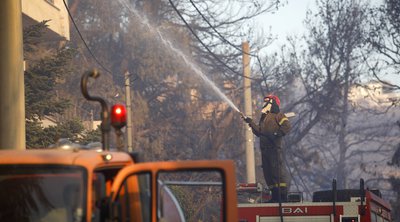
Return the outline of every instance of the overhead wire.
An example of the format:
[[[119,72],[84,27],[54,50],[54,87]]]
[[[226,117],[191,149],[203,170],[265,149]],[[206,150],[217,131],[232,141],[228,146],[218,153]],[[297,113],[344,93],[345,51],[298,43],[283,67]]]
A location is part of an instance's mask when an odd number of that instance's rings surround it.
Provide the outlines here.
[[[202,18],[209,26],[219,37],[221,40],[231,46],[237,50],[242,53],[256,58],[259,64],[261,73],[262,73],[264,77],[265,75],[261,62],[261,61],[258,55],[250,53],[244,51],[228,40],[211,24],[201,11],[193,1],[194,0],[189,0],[190,2],[197,12]]]
[[[174,10],[180,18],[183,21],[185,25],[194,36],[205,49],[220,63],[228,69],[233,73],[239,76],[243,76],[231,67],[229,66],[224,62],[216,55],[212,52],[209,48],[200,38],[195,32],[180,12],[172,1],[173,0],[168,0]],[[249,77],[245,77],[250,79],[257,80]]]
[[[97,58],[92,51],[83,37],[73,17],[65,0],[63,0],[64,5],[73,24],[79,36],[89,53],[95,61],[103,70],[112,75],[112,72],[103,65]]]
[[[259,80],[250,77],[246,77],[242,75],[235,70],[224,62],[216,55],[209,48],[200,38],[190,26],[179,11],[175,5],[171,0],[169,0],[170,3],[174,10],[185,24],[185,25],[200,43],[215,59],[233,73],[240,76],[254,80]],[[110,74],[112,74],[112,72],[103,65],[95,55],[88,45],[82,34],[79,29],[73,17],[65,0],[63,0],[64,5],[73,24],[77,32],[85,47],[88,51],[91,56],[100,67],[105,71]],[[209,25],[219,36],[222,40],[232,46],[236,49],[243,53],[251,56],[256,57],[260,65],[260,69],[263,74],[264,74],[259,57],[256,55],[245,52],[230,42],[219,33],[211,24],[194,4],[191,0],[190,1],[202,17]]]

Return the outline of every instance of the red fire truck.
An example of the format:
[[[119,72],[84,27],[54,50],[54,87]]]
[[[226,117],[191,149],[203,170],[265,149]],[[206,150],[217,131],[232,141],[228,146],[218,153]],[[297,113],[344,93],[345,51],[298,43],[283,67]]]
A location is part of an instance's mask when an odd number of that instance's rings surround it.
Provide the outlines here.
[[[268,197],[262,187],[258,184],[240,184],[237,188],[239,202],[238,206],[239,220],[241,222],[301,222],[388,222],[392,221],[390,213],[391,209],[390,205],[383,199],[379,190],[373,190],[365,189],[363,180],[361,178],[360,183],[360,189],[351,189],[337,190],[335,179],[332,184],[332,190],[317,191],[313,193],[312,201],[304,201],[300,192],[292,192],[288,194],[288,202],[282,203],[267,203]]]

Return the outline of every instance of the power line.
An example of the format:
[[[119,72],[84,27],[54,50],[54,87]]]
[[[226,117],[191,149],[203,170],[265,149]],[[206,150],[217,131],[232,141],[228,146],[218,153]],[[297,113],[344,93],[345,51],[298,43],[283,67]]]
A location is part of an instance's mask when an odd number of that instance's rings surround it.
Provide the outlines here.
[[[264,71],[262,67],[261,61],[258,55],[253,54],[245,52],[241,49],[229,41],[213,26],[203,14],[192,0],[189,0],[192,5],[205,22],[209,25],[209,27],[213,29],[213,30],[220,38],[223,41],[234,48],[242,53],[256,58],[258,62],[260,67],[261,73],[262,73],[264,77],[265,75]]]
[[[220,38],[222,40],[226,43],[228,44],[242,53],[248,55],[255,57],[257,57],[256,55],[249,53],[245,52],[241,49],[229,41],[221,34],[220,33],[208,20],[203,14],[192,0],[189,0],[192,5],[196,10],[198,13],[202,18],[209,26],[209,27],[213,29],[213,30]]]
[[[64,5],[73,24],[77,32],[80,37],[80,38],[83,42],[86,48],[90,54],[96,62],[101,68],[107,72],[112,75],[112,72],[105,67],[96,57],[92,51],[89,47],[82,35],[76,24],[74,19],[73,18],[71,13],[65,0],[63,0]]]
[[[235,74],[239,76],[243,76],[225,63],[208,48],[207,46],[199,37],[190,26],[176,7],[172,1],[173,0],[168,0],[174,10],[178,15],[185,25],[195,37],[206,50],[219,62]],[[247,78],[251,79],[253,78],[251,78],[247,77]],[[257,80],[255,79],[253,79],[253,80]]]

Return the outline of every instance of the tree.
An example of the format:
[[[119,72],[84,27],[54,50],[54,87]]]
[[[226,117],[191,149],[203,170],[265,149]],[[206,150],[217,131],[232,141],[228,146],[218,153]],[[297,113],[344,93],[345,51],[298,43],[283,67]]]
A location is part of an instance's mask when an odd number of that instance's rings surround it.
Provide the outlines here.
[[[280,94],[285,102],[284,111],[293,111],[297,112],[297,118],[292,119],[293,130],[286,138],[286,146],[288,147],[287,162],[293,177],[293,186],[310,194],[312,190],[321,189],[329,189],[332,178],[337,178],[339,188],[345,188],[357,183],[360,177],[372,178],[360,168],[365,164],[371,167],[370,158],[378,151],[380,155],[375,160],[379,164],[388,157],[392,146],[396,143],[393,136],[393,126],[384,123],[391,114],[383,112],[387,107],[388,103],[374,103],[370,97],[367,105],[361,105],[353,96],[357,85],[361,85],[362,81],[367,74],[368,68],[364,62],[369,55],[365,44],[367,23],[365,14],[367,10],[367,5],[361,1],[318,1],[318,9],[316,13],[309,12],[305,23],[309,31],[308,35],[304,38],[307,47],[300,52],[299,44],[295,38],[288,38],[288,44],[282,48],[280,59],[276,55],[272,55],[269,61],[267,69],[271,73],[268,78],[264,78],[256,88],[264,88],[268,92],[274,92]],[[376,120],[374,121],[360,121],[361,117]]]
[[[294,186],[308,194],[317,189],[329,189],[333,178],[337,178],[339,188],[344,188],[357,186],[359,177],[366,179],[368,186],[377,187],[388,181],[378,175],[373,175],[365,170],[377,166],[382,167],[389,157],[398,141],[394,131],[394,125],[390,118],[397,115],[395,111],[386,111],[393,105],[388,99],[383,97],[385,89],[362,82],[368,75],[369,67],[365,64],[365,59],[372,59],[366,44],[368,27],[365,14],[369,6],[361,1],[318,1],[318,12],[314,14],[310,12],[306,21],[309,33],[305,38],[307,48],[300,55],[293,38],[283,50],[282,58],[276,61],[269,69],[286,84],[280,84],[279,80],[269,79],[269,83],[276,83],[277,91],[288,97],[282,101],[289,101],[284,110],[294,111],[298,114],[293,123],[293,131],[286,139],[286,144],[289,148],[287,162],[293,176]],[[356,96],[361,95],[361,89],[373,96]],[[288,85],[297,86],[289,90]],[[377,97],[379,90],[383,96]]]
[[[400,46],[400,20],[399,16],[400,10],[400,2],[395,0],[385,0],[383,4],[375,8],[372,8],[369,15],[371,28],[367,39],[372,48],[377,54],[376,62],[369,64],[373,75],[380,82],[394,89],[400,89],[400,86],[384,80],[384,73],[390,73],[394,75],[398,75],[398,71],[400,68],[400,52],[399,54]]]
[[[372,50],[377,54],[375,62],[369,62],[372,75],[387,88],[393,91],[400,89],[400,85],[385,80],[385,74],[398,75],[400,68],[400,20],[399,16],[400,10],[400,2],[393,0],[384,0],[383,4],[371,9],[370,16],[369,15],[371,28],[369,35],[368,42],[370,45]],[[391,177],[389,180],[392,186],[394,192],[392,196],[397,196],[393,200],[392,204],[393,210],[393,216],[398,222],[399,214],[398,207],[400,202],[399,197],[399,180],[395,177]],[[397,144],[397,150],[394,152],[390,166],[399,167],[399,149]],[[395,97],[391,98],[392,108],[398,107],[399,99]]]
[[[41,119],[45,115],[60,113],[65,109],[69,102],[64,99],[58,98],[52,93],[51,93],[57,83],[63,80],[65,74],[70,72],[66,65],[70,61],[74,53],[72,49],[63,48],[55,52],[48,52],[43,53],[44,50],[40,48],[40,39],[48,21],[43,22],[25,29],[24,34],[24,55],[28,64],[28,68],[25,73],[26,107],[27,105],[26,115],[28,119],[32,119],[36,118]]]
[[[65,47],[56,50],[49,50],[41,41],[42,34],[46,26],[47,20],[35,25],[28,27],[24,30],[24,54],[25,58],[28,62],[28,68],[25,72],[25,88],[26,116],[27,148],[42,148],[49,147],[50,144],[54,144],[59,138],[69,138],[73,140],[77,140],[77,135],[83,131],[83,127],[80,121],[76,119],[59,121],[56,126],[44,128],[41,122],[46,116],[53,116],[62,115],[69,105],[69,100],[59,96],[55,90],[58,85],[65,81],[65,76],[72,72],[71,61],[76,52],[72,49]]]

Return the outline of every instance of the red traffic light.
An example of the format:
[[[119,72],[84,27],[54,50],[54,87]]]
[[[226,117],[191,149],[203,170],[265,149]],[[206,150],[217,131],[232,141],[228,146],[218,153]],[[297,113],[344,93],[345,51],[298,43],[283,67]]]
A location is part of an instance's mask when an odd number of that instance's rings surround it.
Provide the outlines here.
[[[116,128],[119,129],[125,126],[126,124],[126,109],[124,105],[120,104],[116,104],[112,106],[111,111],[111,125]]]

